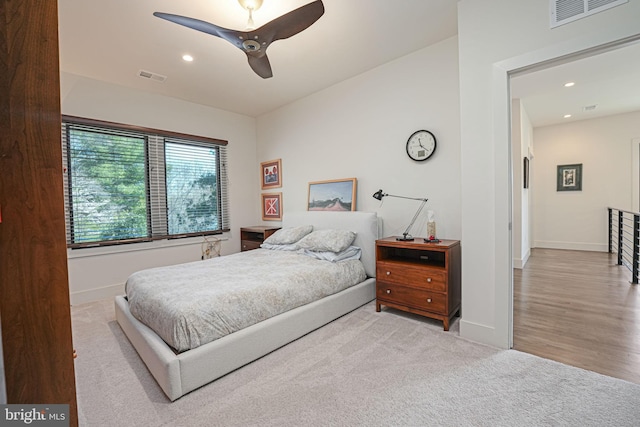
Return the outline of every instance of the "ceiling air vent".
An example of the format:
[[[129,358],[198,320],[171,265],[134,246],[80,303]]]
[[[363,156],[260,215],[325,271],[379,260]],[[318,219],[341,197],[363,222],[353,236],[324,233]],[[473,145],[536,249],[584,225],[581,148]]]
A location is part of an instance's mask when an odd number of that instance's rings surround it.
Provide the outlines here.
[[[597,107],[597,105],[593,104],[595,105],[591,105],[585,106],[583,107],[583,111],[586,112],[594,111]]]
[[[550,26],[552,28],[589,16],[605,10],[628,2],[628,0],[550,0],[550,9],[551,21]]]
[[[160,83],[164,82],[167,78],[167,76],[165,76],[155,73],[148,71],[143,70],[139,70],[138,75],[139,77],[152,80]]]

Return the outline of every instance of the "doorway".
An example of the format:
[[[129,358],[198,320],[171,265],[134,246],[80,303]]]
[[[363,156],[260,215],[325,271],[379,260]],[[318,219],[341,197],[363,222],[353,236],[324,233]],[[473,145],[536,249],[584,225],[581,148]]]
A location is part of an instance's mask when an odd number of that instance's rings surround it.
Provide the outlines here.
[[[564,197],[561,203],[567,202],[569,206],[557,205],[555,168],[563,163],[582,162],[592,176],[599,170],[593,159],[576,154],[575,147],[552,147],[559,152],[550,156],[551,147],[536,147],[535,135],[546,133],[533,131],[540,128],[556,129],[559,135],[570,131],[569,123],[581,123],[631,111],[604,101],[602,94],[612,92],[614,101],[621,101],[628,95],[639,97],[640,93],[630,94],[639,84],[629,86],[629,79],[639,78],[627,71],[631,67],[638,69],[634,59],[639,56],[639,43],[627,43],[611,48],[596,50],[571,61],[560,59],[556,62],[511,75],[510,82],[512,97],[512,221],[513,297],[513,348],[569,364],[640,383],[640,370],[629,368],[628,364],[638,365],[640,358],[640,343],[636,337],[640,331],[633,321],[640,308],[639,291],[628,283],[629,272],[612,265],[606,250],[605,231],[596,237],[589,234],[594,227],[606,228],[606,222],[595,218],[590,225],[583,225],[582,235],[568,233],[573,225],[591,209],[578,209],[578,213],[565,210],[578,203],[579,197]],[[623,203],[626,210],[638,205],[640,179],[631,179],[615,203]],[[640,156],[639,139],[634,143],[625,142],[628,156],[636,159]],[[568,225],[561,224],[554,229],[547,224],[557,216],[571,218]],[[623,165],[628,171],[628,177],[640,175],[636,161]],[[529,188],[524,187],[524,158],[529,162]],[[583,199],[592,194],[585,189],[579,196]],[[629,336],[619,333],[621,328],[632,331]],[[600,266],[591,272],[584,266]],[[586,235],[593,237],[592,241],[581,238]],[[580,87],[587,90],[569,92]],[[610,203],[609,199],[593,203]],[[608,342],[615,335],[619,340]],[[620,60],[620,66],[612,65]],[[565,87],[571,81],[575,85]],[[632,174],[632,164],[636,165]]]

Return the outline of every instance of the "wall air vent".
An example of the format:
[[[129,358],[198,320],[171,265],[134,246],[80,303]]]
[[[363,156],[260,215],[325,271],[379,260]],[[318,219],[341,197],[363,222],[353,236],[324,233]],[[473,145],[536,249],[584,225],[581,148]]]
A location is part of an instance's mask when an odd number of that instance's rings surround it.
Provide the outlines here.
[[[580,19],[600,12],[605,10],[628,2],[628,0],[550,0],[550,26],[552,28]]]
[[[162,83],[167,79],[167,76],[164,76],[159,74],[144,70],[139,70],[138,75],[139,77],[152,80],[157,82]]]

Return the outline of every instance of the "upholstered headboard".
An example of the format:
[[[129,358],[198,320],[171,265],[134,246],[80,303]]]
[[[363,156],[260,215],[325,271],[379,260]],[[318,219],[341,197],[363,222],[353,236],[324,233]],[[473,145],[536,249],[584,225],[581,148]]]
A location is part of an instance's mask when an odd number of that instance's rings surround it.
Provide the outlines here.
[[[381,229],[381,223],[376,213],[356,211],[351,212],[307,211],[302,211],[298,212],[285,212],[283,215],[283,227],[293,227],[311,224],[315,230],[330,229],[339,229],[352,231],[356,233],[356,237],[353,245],[360,247],[362,251],[362,255],[361,259],[365,267],[365,271],[369,277],[375,277],[375,242],[379,237],[379,233]]]

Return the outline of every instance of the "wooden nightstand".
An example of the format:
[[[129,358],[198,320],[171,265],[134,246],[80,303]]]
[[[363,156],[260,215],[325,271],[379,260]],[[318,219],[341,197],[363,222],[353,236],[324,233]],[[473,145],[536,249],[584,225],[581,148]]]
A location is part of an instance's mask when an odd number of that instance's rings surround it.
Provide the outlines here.
[[[394,236],[376,240],[376,311],[380,313],[382,305],[436,319],[442,320],[445,332],[449,330],[450,319],[460,312],[461,294],[461,249],[460,242],[456,240],[442,240],[438,243],[424,243],[424,238],[417,238],[413,241],[397,241]]]
[[[240,229],[241,235],[241,251],[245,251],[259,248],[265,239],[275,232],[280,229],[280,227],[264,226],[254,226],[250,227],[243,227]]]

